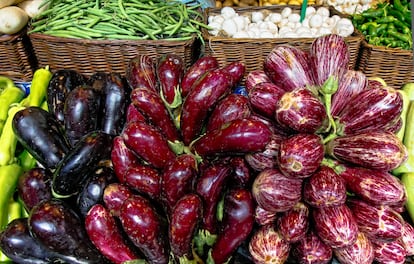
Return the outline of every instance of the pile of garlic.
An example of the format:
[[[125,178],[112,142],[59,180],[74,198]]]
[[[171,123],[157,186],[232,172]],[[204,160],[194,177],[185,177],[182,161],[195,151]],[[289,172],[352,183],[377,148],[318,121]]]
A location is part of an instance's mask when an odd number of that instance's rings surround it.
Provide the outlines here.
[[[334,7],[337,10],[342,13],[351,15],[361,13],[366,10],[371,6],[372,2],[372,0],[318,0],[316,1],[317,5],[326,5]]]
[[[254,11],[248,14],[238,14],[233,7],[224,7],[220,10],[220,14],[214,15],[209,15],[208,19],[209,33],[214,36],[222,36],[234,38],[313,38],[328,34],[337,34],[344,37],[350,36],[354,31],[354,27],[351,20],[337,15],[330,15],[329,9],[325,7],[317,7],[309,6],[306,11],[306,15],[303,21],[300,23],[300,15],[294,11],[291,7],[286,6],[279,12],[270,12],[265,9],[258,11]]]

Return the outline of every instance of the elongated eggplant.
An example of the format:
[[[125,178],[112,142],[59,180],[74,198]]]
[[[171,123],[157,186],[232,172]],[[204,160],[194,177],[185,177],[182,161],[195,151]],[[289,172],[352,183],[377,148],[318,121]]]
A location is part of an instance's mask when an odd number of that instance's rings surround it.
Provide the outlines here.
[[[52,114],[39,107],[29,107],[17,112],[14,116],[12,126],[13,126],[13,130],[18,140],[38,162],[47,168],[54,169],[57,165],[70,149],[70,146],[65,136],[63,127]]]
[[[232,172],[231,176],[234,181],[231,182],[231,186],[236,187],[245,187],[250,186],[255,176],[251,170],[251,169],[245,158],[241,156],[235,156],[230,158],[229,164],[232,168]]]
[[[78,193],[85,181],[97,167],[102,160],[110,159],[113,138],[111,135],[98,131],[94,131],[87,134],[78,141],[77,143],[60,162],[58,166],[54,172],[52,184],[52,191],[56,197],[69,197]]]
[[[149,55],[143,54],[139,54],[133,58],[129,61],[128,66],[126,73],[126,78],[128,82],[132,89],[139,87],[144,87],[152,89],[156,91],[159,91],[157,80],[155,69],[155,63],[153,58]]]
[[[207,71],[218,68],[219,66],[218,60],[215,57],[211,56],[203,56],[195,61],[195,63],[190,66],[184,74],[181,81],[181,94],[182,98],[185,98],[188,94],[192,88],[193,84],[201,78]]]
[[[229,62],[228,64],[223,66],[223,70],[232,78],[232,81],[231,81],[233,85],[234,86],[240,83],[244,76],[246,71],[246,67],[244,63],[241,61],[232,61],[234,62]]]
[[[105,259],[91,242],[84,228],[83,222],[75,211],[70,208],[67,204],[60,200],[53,199],[49,200],[43,201],[35,206],[29,214],[28,222],[30,233],[44,245],[49,249],[71,258],[74,263],[105,263]]]
[[[253,70],[248,72],[246,76],[245,83],[245,87],[248,93],[249,93],[252,88],[256,85],[260,83],[267,82],[272,82],[272,81],[267,75],[263,69],[259,69],[257,70]]]
[[[105,207],[108,208],[108,209],[113,216],[119,216],[121,207],[124,201],[126,200],[134,194],[132,190],[127,186],[125,184],[119,183],[111,183],[105,187],[103,195],[103,199]]]
[[[142,252],[149,263],[158,264],[167,264],[169,259],[168,238],[167,229],[162,220],[161,217],[154,208],[154,205],[147,199],[139,195],[134,195],[124,201],[121,207],[119,218],[121,220],[121,224],[124,230],[136,247]]]
[[[140,87],[134,89],[131,93],[131,102],[146,118],[150,122],[160,129],[167,139],[173,142],[180,139],[180,136],[174,121],[168,111],[159,94],[155,91],[148,88]]]
[[[118,179],[122,183],[126,181],[124,175],[129,166],[133,166],[140,163],[138,156],[129,148],[125,144],[124,139],[120,136],[115,136],[112,142],[111,159],[114,171]]]
[[[62,69],[54,72],[48,86],[47,91],[47,96],[46,98],[49,111],[54,115],[57,120],[63,124],[64,118],[63,110],[65,101],[68,93],[77,87],[86,83],[87,79],[85,76],[74,70]]]
[[[251,152],[257,152],[263,150],[271,139],[271,135],[272,133],[268,126],[261,122],[247,118],[242,119],[238,119],[228,122],[227,126],[211,131],[209,131],[194,142],[191,147],[194,152],[202,156],[229,153],[245,154]]]
[[[228,75],[221,67],[210,71],[203,76],[193,87],[183,103],[180,121],[180,126],[182,133],[184,145],[189,145],[195,138],[199,136],[208,114],[216,104],[218,100],[230,92],[232,87],[231,79]]]
[[[249,91],[248,94],[249,101],[252,108],[257,113],[272,119],[274,118],[277,104],[282,97],[286,91],[281,88],[277,85],[272,82],[261,82],[252,87]]]
[[[88,133],[99,129],[99,118],[101,114],[101,93],[89,86],[83,85],[76,88],[69,93],[66,98],[64,108],[64,120],[65,132],[67,136],[73,147],[79,139]]]
[[[305,237],[308,231],[309,225],[309,206],[302,202],[298,202],[294,207],[287,211],[282,213],[280,217],[278,217],[276,221],[278,229],[281,234],[287,242],[292,243],[298,242],[300,240]]]
[[[161,192],[161,177],[160,172],[153,167],[148,165],[142,164],[136,164],[129,167],[126,171],[124,175],[125,184],[140,194],[155,200],[159,201]]]
[[[131,103],[127,106],[126,117],[126,123],[128,123],[134,121],[146,121],[146,117]]]
[[[153,126],[149,124],[142,122],[131,122],[126,125],[121,135],[124,141],[126,146],[128,147],[144,160],[156,168],[160,169],[165,167],[169,161],[175,159],[175,153],[169,148],[167,140],[165,136],[157,129]]]
[[[176,104],[179,99],[181,102],[180,87],[181,81],[184,74],[184,70],[185,66],[184,61],[182,57],[176,54],[172,53],[168,53],[163,55],[162,55],[157,59],[155,67],[156,69],[156,75],[159,83],[160,91],[165,100],[167,104],[172,105]]]
[[[140,257],[130,245],[128,244],[123,236],[123,231],[116,222],[114,217],[110,213],[102,204],[96,204],[91,207],[86,216],[85,221],[85,229],[91,241],[102,254],[115,264],[121,264],[125,262],[140,259]]]
[[[35,205],[44,200],[48,200],[52,198],[52,194],[51,183],[53,174],[50,170],[45,168],[35,167],[23,173],[19,178],[17,188],[19,196],[25,206],[26,210],[30,211]]]

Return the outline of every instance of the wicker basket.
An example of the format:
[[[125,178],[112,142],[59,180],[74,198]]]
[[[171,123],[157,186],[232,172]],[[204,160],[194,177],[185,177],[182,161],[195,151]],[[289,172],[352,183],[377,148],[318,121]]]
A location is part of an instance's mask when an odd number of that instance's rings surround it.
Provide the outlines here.
[[[389,85],[397,88],[408,82],[414,82],[414,66],[413,51],[393,48],[388,48],[381,46],[374,46],[364,41],[361,44],[360,56],[357,69],[365,73],[369,77],[381,77]]]
[[[22,31],[16,34],[12,35],[0,35],[0,75],[8,77],[15,81],[30,81],[37,66],[36,59],[33,53],[32,46],[29,38],[26,33],[26,30],[22,30]]]
[[[163,54],[172,53],[182,56],[187,67],[192,64],[199,54],[198,40],[195,35],[191,40],[181,41],[153,40],[91,40],[70,38],[56,37],[39,33],[29,34],[40,68],[49,65],[51,70],[60,69],[72,69],[87,76],[99,71],[108,72],[116,72],[121,74],[125,74],[130,58],[131,59],[138,54],[145,54],[156,57]]]
[[[311,44],[315,38],[243,38],[233,38],[210,35],[205,28],[203,31],[203,36],[205,43],[204,53],[207,55],[213,55],[218,58],[219,62],[223,64],[234,61],[241,61],[245,63],[247,73],[253,70],[262,69],[264,59],[277,44],[287,44],[298,47],[305,50],[309,50]],[[355,32],[350,36],[345,38],[350,52],[350,68],[355,69],[360,47],[363,37],[359,32]],[[271,12],[281,12],[285,5],[274,6],[238,8],[234,8],[238,14],[248,13],[254,11],[267,10]],[[209,15],[216,15],[220,13],[220,9],[213,8],[211,9],[207,9],[204,14],[206,21]],[[288,5],[295,12],[299,13],[301,6],[296,6]],[[331,7],[329,7],[331,14],[337,14],[343,17],[343,16]]]

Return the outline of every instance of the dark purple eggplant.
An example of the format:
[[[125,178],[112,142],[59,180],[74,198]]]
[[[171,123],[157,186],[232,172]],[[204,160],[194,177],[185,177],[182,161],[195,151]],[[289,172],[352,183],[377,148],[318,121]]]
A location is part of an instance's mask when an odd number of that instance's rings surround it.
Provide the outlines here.
[[[248,153],[245,155],[245,159],[249,166],[256,171],[262,171],[266,169],[278,168],[278,160],[277,162],[281,142],[286,138],[286,136],[273,132],[271,138],[271,139],[263,151],[259,152],[252,153]]]
[[[206,127],[206,131],[211,131],[223,127],[227,123],[236,119],[246,118],[250,116],[251,110],[249,106],[247,97],[240,94],[231,93],[229,94],[218,102],[208,119]]]
[[[185,195],[193,192],[195,188],[195,183],[198,175],[197,170],[197,160],[193,155],[189,154],[181,154],[174,159],[166,166],[161,175],[162,180],[161,181],[162,197],[163,201],[166,206],[167,212],[171,212],[171,210],[175,205],[178,200]]]
[[[105,263],[105,259],[91,242],[84,228],[83,222],[77,213],[61,200],[53,199],[51,200],[43,201],[35,206],[29,214],[28,222],[30,233],[38,240],[49,249],[71,258],[75,261],[72,263],[95,263],[100,264]]]
[[[194,64],[190,66],[184,74],[184,75],[181,81],[181,94],[182,98],[185,98],[188,94],[192,88],[193,84],[201,78],[207,71],[218,68],[219,66],[218,60],[215,57],[211,56],[203,56],[196,60]]]
[[[268,126],[261,122],[247,118],[239,119],[231,121],[224,127],[215,130],[209,131],[195,141],[191,147],[194,152],[202,156],[205,156],[230,153],[237,154],[245,154],[251,152],[258,152],[264,149],[271,139],[271,135],[272,133]]]
[[[289,177],[302,178],[306,178],[312,175],[319,167],[324,157],[325,152],[322,138],[316,134],[298,133],[300,134],[293,135],[281,141],[280,145],[278,158],[279,168],[282,173]]]
[[[139,195],[134,195],[125,200],[121,207],[119,218],[121,221],[122,227],[130,239],[134,244],[143,254],[148,262],[154,264],[167,264],[169,260],[168,239],[167,229],[166,228],[161,217],[154,208],[154,205],[147,199]]]
[[[114,217],[110,213],[102,204],[96,204],[91,207],[86,216],[85,221],[85,229],[91,241],[102,254],[115,264],[122,264],[127,261],[138,260],[140,257],[124,238],[123,231],[116,222]]]
[[[52,184],[52,188],[53,192],[56,197],[69,197],[79,193],[80,190],[85,181],[97,167],[101,161],[110,159],[113,136],[99,131],[94,131],[83,136],[77,143],[59,163],[58,166],[54,172]]]
[[[207,72],[200,80],[196,82],[184,101],[182,107],[180,122],[180,126],[182,133],[184,145],[188,145],[196,138],[200,135],[203,126],[209,113],[220,99],[230,92],[233,85],[229,76],[221,67]]]
[[[264,71],[263,69],[256,69],[258,70],[253,70],[248,72],[246,76],[245,83],[245,87],[248,93],[249,93],[252,88],[256,85],[260,83],[267,82],[272,82],[272,81],[267,75]]]
[[[253,110],[259,114],[269,118],[273,119],[275,115],[276,107],[279,101],[286,92],[285,90],[281,88],[273,82],[269,81],[270,82],[262,82],[257,84],[250,89],[248,93],[249,102]]]
[[[357,238],[355,242],[348,246],[334,249],[334,253],[336,257],[340,262],[346,264],[346,263],[353,264],[351,263],[365,264],[369,264],[373,263],[374,259],[374,249],[372,244],[370,240],[366,235],[366,234],[362,232],[358,232]]]
[[[65,101],[68,93],[77,87],[85,84],[87,80],[85,76],[75,70],[61,69],[54,72],[48,86],[47,91],[47,96],[46,98],[49,111],[54,115],[57,120],[63,124],[64,118],[63,110]]]
[[[131,88],[134,89],[138,87],[144,87],[152,89],[156,91],[159,90],[158,86],[154,60],[149,55],[145,54],[139,54],[133,58],[129,61],[126,73],[126,78]]]
[[[133,166],[140,163],[138,156],[130,149],[126,146],[124,141],[121,136],[117,136],[113,138],[111,154],[111,159],[114,171],[118,179],[122,183],[126,181],[124,175],[129,166]]]
[[[53,174],[50,170],[45,168],[35,167],[23,173],[19,178],[17,188],[19,196],[25,207],[29,211],[37,204],[43,200],[48,200],[52,198],[51,182],[52,180]]]
[[[159,56],[156,62],[155,69],[160,89],[160,93],[168,104],[172,106],[177,103],[181,101],[180,88],[181,81],[184,74],[184,70],[185,66],[182,56],[172,53],[167,53]]]
[[[130,148],[134,153],[153,166],[160,169],[165,167],[167,163],[175,158],[175,154],[169,147],[168,142],[165,136],[157,129],[153,126],[144,122],[131,122],[126,125],[121,135],[124,141],[126,146]]]
[[[308,205],[302,202],[298,202],[294,207],[287,211],[282,213],[277,219],[277,223],[278,229],[286,241],[290,243],[294,243],[300,240],[305,237],[308,231],[309,225],[309,211]]]
[[[229,164],[232,168],[232,172],[231,176],[234,181],[230,182],[232,187],[238,186],[236,187],[245,187],[250,186],[255,175],[254,175],[245,158],[240,156],[235,156],[230,158]]]
[[[240,83],[244,76],[246,71],[246,67],[244,63],[241,61],[232,61],[234,62],[229,62],[228,64],[223,66],[223,70],[232,78],[232,83],[234,86]]]
[[[148,165],[140,164],[136,164],[129,167],[126,171],[124,175],[125,184],[140,194],[150,198],[153,200],[159,200],[161,192],[161,176],[159,171],[152,167]]]
[[[121,183],[112,183],[108,185],[107,185],[105,189],[104,188],[103,198],[104,204],[107,209],[111,211],[109,212],[114,216],[119,216],[121,207],[124,201],[126,200],[134,194],[132,190],[127,186]]]
[[[180,136],[174,121],[168,111],[159,94],[155,91],[151,89],[143,87],[133,89],[131,93],[131,102],[146,118],[150,122],[160,129],[167,139],[173,142],[180,139]]]
[[[201,221],[203,212],[203,203],[201,198],[196,193],[188,193],[181,197],[177,202],[171,212],[171,218],[169,222],[169,242],[173,256],[178,260],[181,259],[186,259],[190,260],[194,259],[192,251],[192,241]]]
[[[211,250],[211,256],[215,263],[224,263],[228,260],[241,244],[245,240],[248,238],[253,229],[254,219],[254,209],[255,207],[253,198],[249,190],[240,188],[236,189],[233,189],[224,195],[223,218],[220,224],[219,232],[216,240]]]
[[[101,113],[101,93],[89,86],[83,85],[84,86],[79,86],[70,92],[68,94],[65,101],[64,110],[64,120],[65,132],[67,137],[73,146],[82,137],[88,133],[99,129],[99,120]]]
[[[14,116],[12,126],[13,126],[13,130],[18,140],[27,151],[42,165],[47,168],[54,169],[57,165],[70,149],[70,146],[65,136],[63,127],[53,115],[39,107],[28,107],[17,112]]]
[[[81,216],[86,216],[91,207],[97,204],[103,204],[103,196],[104,190],[109,184],[117,181],[116,175],[111,167],[106,165],[99,165],[94,171],[90,172],[90,174],[79,192],[76,197],[76,202],[77,208]]]
[[[332,258],[333,254],[332,248],[323,242],[317,235],[314,230],[310,230],[303,239],[292,245],[291,255],[293,259],[297,261],[297,263],[302,264],[326,264],[331,263]]]
[[[131,103],[127,106],[126,115],[126,123],[132,122],[135,121],[145,121],[147,120],[145,116]]]

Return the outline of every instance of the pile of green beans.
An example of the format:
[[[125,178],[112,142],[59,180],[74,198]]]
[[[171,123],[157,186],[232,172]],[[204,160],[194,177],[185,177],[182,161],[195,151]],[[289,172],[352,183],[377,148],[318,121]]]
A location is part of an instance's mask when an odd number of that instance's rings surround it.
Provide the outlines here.
[[[368,43],[377,46],[383,46],[408,50],[412,49],[413,42],[412,39],[412,30],[411,28],[412,24],[410,0],[392,0],[391,3],[384,2],[368,9],[360,14],[357,14],[352,17],[353,24],[365,37]]]
[[[89,0],[45,0],[44,4],[49,4],[49,8],[31,20],[29,33],[41,33],[59,37],[90,39],[147,40],[174,40],[181,41],[190,39],[197,35],[201,39],[201,31],[202,27],[208,27],[203,22],[203,16],[199,5],[195,5],[189,6],[177,0],[97,0],[93,1]]]

